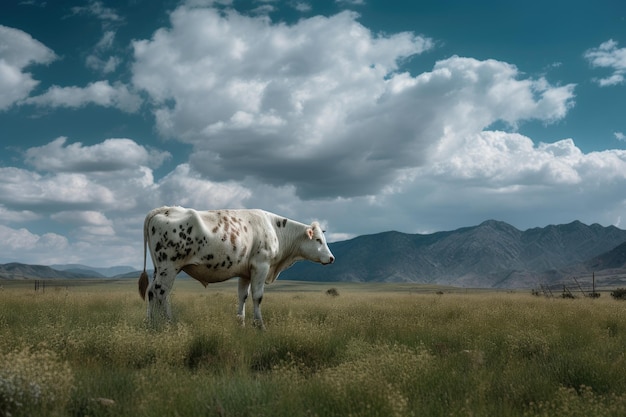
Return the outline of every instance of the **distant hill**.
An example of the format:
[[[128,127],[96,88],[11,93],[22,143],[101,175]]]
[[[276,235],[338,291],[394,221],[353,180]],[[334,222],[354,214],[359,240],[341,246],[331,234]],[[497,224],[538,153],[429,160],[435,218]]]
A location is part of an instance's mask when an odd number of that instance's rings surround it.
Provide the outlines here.
[[[61,271],[67,271],[80,273],[90,275],[93,277],[114,277],[120,275],[129,273],[134,271],[134,268],[127,266],[116,266],[104,268],[98,267],[94,267],[78,264],[57,264],[55,265],[50,265],[51,268]]]
[[[477,226],[430,234],[407,234],[394,231],[362,236],[329,245],[336,258],[334,265],[324,266],[309,262],[299,262],[281,274],[280,279],[312,281],[395,282],[431,283],[445,285],[490,288],[524,288],[535,287],[539,284],[553,284],[572,276],[604,271],[626,276],[626,231],[613,226],[605,227],[595,224],[589,226],[577,221],[563,225],[553,225],[521,231],[502,221],[488,220]],[[140,272],[128,267],[95,268],[76,264],[48,266],[14,264],[0,265],[0,279],[47,278],[97,278],[108,277],[138,279]]]
[[[48,266],[38,265],[32,265],[17,263],[10,263],[6,264],[0,264],[0,279],[8,279],[12,280],[25,279],[75,279],[94,278],[94,275],[77,272],[67,271],[59,271]]]
[[[472,287],[496,287],[507,288],[532,287],[541,282],[562,279],[568,266],[582,263],[611,251],[626,241],[626,232],[613,226],[605,227],[595,224],[588,226],[578,221],[563,225],[553,225],[521,231],[504,222],[489,220],[477,226],[462,228],[454,231],[429,234],[407,234],[396,232],[388,232],[357,237],[351,240],[329,244],[337,260],[332,266],[323,266],[306,262],[300,262],[281,274],[281,279],[313,281],[400,282],[431,283]]]

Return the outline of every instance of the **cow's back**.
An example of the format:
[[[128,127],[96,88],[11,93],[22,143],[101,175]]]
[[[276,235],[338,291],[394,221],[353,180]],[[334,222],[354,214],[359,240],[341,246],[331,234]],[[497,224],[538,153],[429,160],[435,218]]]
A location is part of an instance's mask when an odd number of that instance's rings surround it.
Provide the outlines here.
[[[177,270],[181,269],[204,284],[223,281],[236,276],[250,276],[250,258],[256,254],[266,241],[271,241],[267,228],[268,219],[264,211],[258,210],[227,210],[199,211],[177,207],[158,209],[149,225],[149,233],[151,237],[151,247],[155,261],[162,266],[168,265]]]

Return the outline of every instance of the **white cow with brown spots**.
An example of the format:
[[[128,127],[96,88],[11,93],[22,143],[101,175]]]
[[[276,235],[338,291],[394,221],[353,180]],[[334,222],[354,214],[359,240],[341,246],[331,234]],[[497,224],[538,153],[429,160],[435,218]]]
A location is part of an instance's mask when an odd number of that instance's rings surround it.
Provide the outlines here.
[[[237,315],[243,325],[245,317],[245,302],[250,291],[253,300],[255,325],[264,329],[260,306],[265,285],[273,282],[281,272],[299,260],[308,260],[326,265],[334,262],[334,257],[329,249],[323,232],[317,222],[306,225],[263,210],[222,210],[200,211],[178,207],[162,207],[153,210],[147,214],[144,224],[144,269],[139,280],[139,292],[143,299],[148,294],[147,319],[152,320],[157,309],[171,320],[171,313],[169,297],[176,275],[182,270],[206,286],[210,283],[220,282],[239,276],[238,296],[239,300]],[[149,248],[154,267],[154,278],[150,283],[146,271],[146,244]]]

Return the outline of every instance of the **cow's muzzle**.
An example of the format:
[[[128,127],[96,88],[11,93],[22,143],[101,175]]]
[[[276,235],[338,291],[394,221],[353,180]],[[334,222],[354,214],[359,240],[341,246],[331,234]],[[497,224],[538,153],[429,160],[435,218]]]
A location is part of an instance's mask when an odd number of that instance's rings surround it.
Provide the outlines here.
[[[334,256],[330,256],[329,258],[329,262],[322,262],[323,265],[328,265],[334,263],[335,259]]]

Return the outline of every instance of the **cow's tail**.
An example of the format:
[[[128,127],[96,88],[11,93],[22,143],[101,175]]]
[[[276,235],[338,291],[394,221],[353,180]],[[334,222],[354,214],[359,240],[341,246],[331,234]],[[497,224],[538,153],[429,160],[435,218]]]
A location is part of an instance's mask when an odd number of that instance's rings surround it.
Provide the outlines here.
[[[138,283],[138,287],[141,298],[145,300],[145,296],[147,288],[149,284],[149,280],[148,275],[146,271],[147,244],[148,234],[148,226],[149,222],[153,216],[153,211],[146,216],[144,223],[143,233],[144,237],[144,256],[143,271],[140,276]]]

